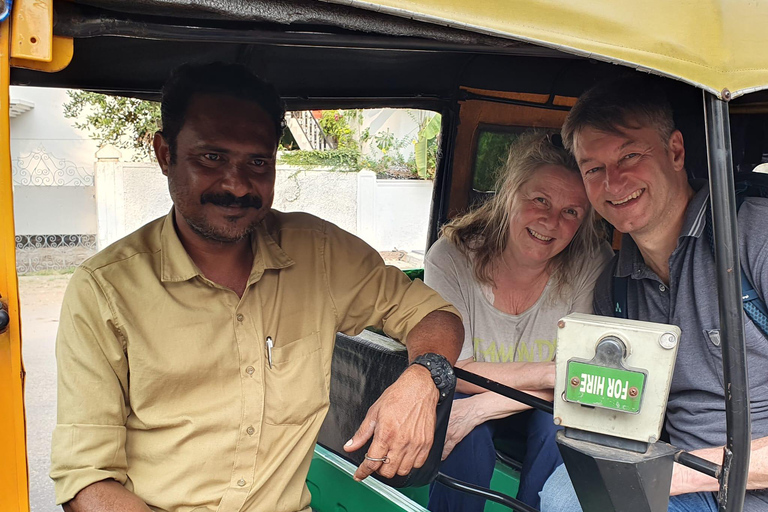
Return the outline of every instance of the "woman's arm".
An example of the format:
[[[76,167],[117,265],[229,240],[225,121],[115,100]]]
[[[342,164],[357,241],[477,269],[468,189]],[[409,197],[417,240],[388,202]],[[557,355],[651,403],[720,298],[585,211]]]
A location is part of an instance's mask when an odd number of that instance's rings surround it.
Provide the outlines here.
[[[546,391],[544,398],[551,400],[555,380],[555,362],[513,362],[501,363],[475,362],[471,357],[457,362],[455,366],[508,386],[528,392],[535,391]],[[468,394],[482,393],[488,390],[459,379],[456,386],[457,391]]]
[[[443,460],[447,457],[458,443],[479,425],[489,420],[504,418],[528,409],[530,407],[492,392],[477,393],[470,397],[453,401],[451,413],[442,455]],[[541,398],[551,400],[553,393],[544,391],[527,391]]]

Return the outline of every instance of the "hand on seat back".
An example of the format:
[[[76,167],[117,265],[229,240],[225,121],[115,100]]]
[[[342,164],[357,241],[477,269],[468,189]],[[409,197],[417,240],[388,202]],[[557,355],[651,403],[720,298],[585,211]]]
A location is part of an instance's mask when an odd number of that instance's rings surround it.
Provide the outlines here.
[[[438,393],[429,371],[422,366],[414,365],[408,368],[381,396],[370,408],[360,427],[344,448],[349,453],[361,448],[373,436],[373,440],[367,452],[371,458],[388,457],[388,462],[365,460],[357,469],[354,478],[359,481],[376,472],[387,478],[407,474],[414,468],[421,467],[427,459],[434,438]]]

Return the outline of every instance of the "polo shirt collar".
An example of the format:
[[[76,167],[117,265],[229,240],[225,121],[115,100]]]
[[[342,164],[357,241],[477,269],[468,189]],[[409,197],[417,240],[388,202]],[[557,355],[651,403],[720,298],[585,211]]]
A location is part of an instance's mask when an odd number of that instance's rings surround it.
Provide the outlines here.
[[[164,219],[160,234],[161,256],[161,282],[183,282],[202,274],[201,272],[187,252],[177,234],[174,223],[174,208]],[[269,226],[273,223],[271,214],[268,214],[266,219],[260,223],[251,235],[251,242],[254,255],[254,260],[248,283],[258,280],[266,269],[278,269],[285,268],[295,263],[277,243],[270,233]]]
[[[708,184],[707,180],[693,180],[689,183],[695,192],[686,209],[682,230],[678,239],[679,243],[683,237],[692,237],[699,238],[704,231],[709,194]],[[624,277],[631,276],[637,279],[645,278],[655,274],[647,267],[637,246],[630,235],[624,234],[615,273],[616,277]]]
[[[707,180],[693,180],[689,183],[695,192],[686,210],[685,218],[679,239],[685,237],[692,237],[699,238],[704,231],[706,220],[707,207],[709,203],[709,189]]]

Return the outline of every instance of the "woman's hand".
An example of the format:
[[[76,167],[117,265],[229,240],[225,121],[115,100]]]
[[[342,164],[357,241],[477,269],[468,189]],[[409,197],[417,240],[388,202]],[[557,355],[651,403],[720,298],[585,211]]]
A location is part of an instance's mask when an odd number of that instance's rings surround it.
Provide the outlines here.
[[[476,410],[475,403],[478,395],[456,400],[453,402],[441,459],[445,460],[457,444],[473,430],[482,420]]]
[[[504,418],[517,413],[530,409],[530,407],[521,403],[492,392],[482,392],[466,398],[455,400],[452,405],[451,413],[442,455],[442,461],[446,458],[460,441],[465,437],[477,426],[487,421]],[[553,397],[553,390],[533,390],[523,389],[523,391],[543,399],[551,401]]]

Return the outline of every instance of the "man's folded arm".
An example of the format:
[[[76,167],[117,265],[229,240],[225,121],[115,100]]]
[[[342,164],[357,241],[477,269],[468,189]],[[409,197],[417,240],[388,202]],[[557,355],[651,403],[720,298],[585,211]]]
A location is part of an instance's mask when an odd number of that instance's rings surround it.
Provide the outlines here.
[[[128,391],[128,366],[123,338],[117,321],[102,286],[89,270],[80,267],[73,276],[65,294],[56,345],[58,389],[57,424],[53,433],[51,475],[54,480],[57,504],[68,503],[85,489],[98,482],[111,482],[121,486],[127,481],[126,438],[126,419],[129,412]],[[114,496],[114,492],[96,492],[85,492],[85,497]],[[107,483],[97,487],[111,489],[114,485]]]
[[[103,512],[107,511],[122,512],[147,512],[151,510],[145,503],[119,483],[110,479],[93,483],[78,492],[75,498],[63,505],[64,512]]]
[[[706,491],[717,492],[719,488],[719,483],[716,479],[694,470],[675,463],[670,494],[675,495]],[[751,445],[749,471],[747,485],[747,490],[768,489],[768,437],[753,439]],[[724,447],[714,447],[692,451],[691,453],[717,464],[722,464]]]

